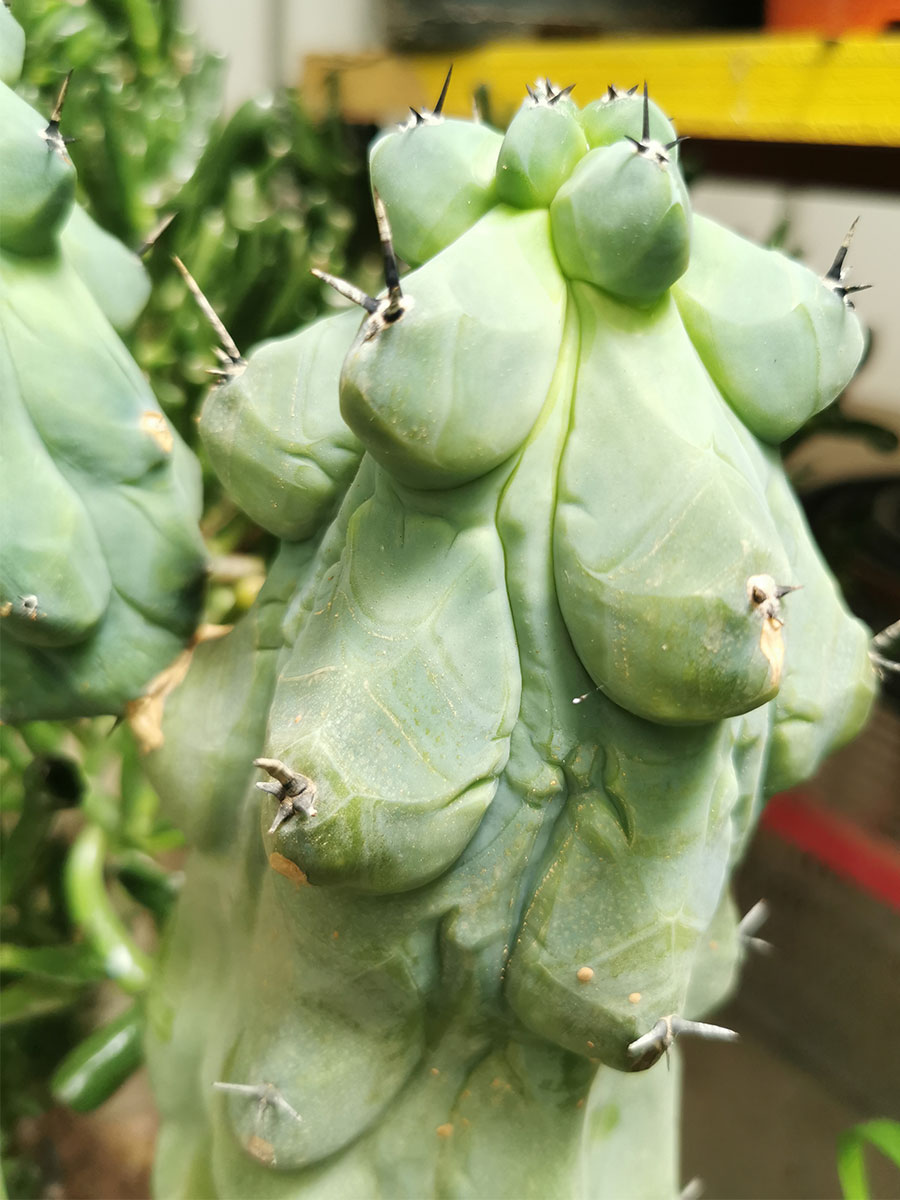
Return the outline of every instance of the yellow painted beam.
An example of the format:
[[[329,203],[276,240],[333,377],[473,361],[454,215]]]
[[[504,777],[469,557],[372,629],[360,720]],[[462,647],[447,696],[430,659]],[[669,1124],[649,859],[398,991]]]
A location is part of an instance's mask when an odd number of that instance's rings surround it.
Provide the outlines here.
[[[584,103],[602,94],[609,82],[628,87],[647,78],[651,95],[673,119],[680,133],[699,137],[900,147],[900,35],[852,35],[833,42],[808,34],[704,35],[680,37],[495,43],[453,55],[454,73],[445,113],[471,116],[472,94],[482,85],[488,87],[495,119],[507,121],[525,96],[525,83],[547,75],[560,86],[576,81],[575,98]],[[323,105],[329,76],[339,81],[342,111],[350,120],[380,124],[406,119],[409,105],[430,107],[436,99],[451,56],[367,56],[309,56],[304,62],[304,91],[314,108]]]

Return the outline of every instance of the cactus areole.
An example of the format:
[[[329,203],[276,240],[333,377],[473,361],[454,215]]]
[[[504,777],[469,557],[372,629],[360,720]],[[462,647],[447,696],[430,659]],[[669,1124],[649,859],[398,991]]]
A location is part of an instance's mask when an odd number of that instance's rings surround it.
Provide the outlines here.
[[[864,723],[875,690],[864,627],[850,616],[817,552],[780,463],[776,444],[836,397],[856,368],[864,340],[843,281],[844,246],[826,279],[691,212],[671,125],[645,96],[615,91],[579,111],[566,91],[535,88],[505,133],[424,113],[374,143],[370,164],[388,285],[376,298],[333,280],[365,313],[343,312],[242,357],[232,348],[200,420],[208,455],[238,504],[283,542],[251,612],[223,640],[202,644],[164,709],[162,746],[147,758],[158,787],[195,848],[150,1008],[149,1061],[162,1118],[155,1188],[161,1197],[369,1198],[426,1197],[660,1197],[677,1195],[677,1035],[737,1036],[700,1020],[729,992],[749,938],[728,895],[728,881],[768,794],[801,780]],[[400,279],[394,250],[415,267]]]

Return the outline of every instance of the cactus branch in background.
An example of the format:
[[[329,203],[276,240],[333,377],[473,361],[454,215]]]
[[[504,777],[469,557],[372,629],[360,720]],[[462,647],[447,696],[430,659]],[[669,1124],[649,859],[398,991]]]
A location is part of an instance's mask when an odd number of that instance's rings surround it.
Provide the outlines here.
[[[4,721],[17,722],[121,712],[186,645],[199,616],[205,573],[204,553],[197,525],[200,513],[199,466],[167,421],[115,330],[132,319],[146,296],[144,273],[132,255],[97,229],[74,203],[75,173],[59,128],[64,105],[71,94],[70,71],[58,93],[48,125],[5,83],[0,83],[4,177],[0,216],[0,374],[2,381],[3,527],[0,554],[0,636],[4,663],[0,708]],[[78,404],[71,403],[73,379],[78,381]]]

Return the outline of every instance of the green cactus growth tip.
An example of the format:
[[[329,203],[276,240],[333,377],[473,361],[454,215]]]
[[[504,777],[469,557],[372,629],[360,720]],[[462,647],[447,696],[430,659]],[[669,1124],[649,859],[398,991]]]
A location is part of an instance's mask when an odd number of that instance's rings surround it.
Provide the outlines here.
[[[838,261],[824,281],[780,254],[760,249],[691,212],[669,123],[647,98],[615,91],[579,112],[565,88],[534,89],[506,133],[424,114],[374,144],[370,166],[388,285],[378,298],[331,280],[366,311],[341,313],[243,357],[230,345],[200,422],[209,457],[239,504],[283,543],[256,605],[226,638],[199,646],[163,717],[164,744],[148,760],[159,789],[195,847],[150,1008],[149,1062],[162,1116],[156,1187],[162,1197],[659,1197],[676,1195],[676,1072],[657,1065],[679,1033],[735,1037],[700,1020],[730,988],[752,931],[740,925],[726,885],[768,794],[804,777],[864,723],[875,688],[864,627],[846,612],[785,479],[775,444],[833,399],[855,370],[863,341]],[[391,238],[417,268],[401,280]]]
[[[134,322],[150,290],[139,259],[99,228],[74,202],[75,172],[60,128],[68,77],[49,122],[0,82],[0,152],[4,178],[0,194],[0,444],[3,494],[0,500],[0,640],[3,662],[1,719],[12,722],[121,712],[182,650],[197,624],[204,577],[204,553],[198,530],[200,481],[198,465],[160,411],[140,371],[115,333]],[[21,30],[0,5],[0,60],[5,81],[14,82],[21,67]]]

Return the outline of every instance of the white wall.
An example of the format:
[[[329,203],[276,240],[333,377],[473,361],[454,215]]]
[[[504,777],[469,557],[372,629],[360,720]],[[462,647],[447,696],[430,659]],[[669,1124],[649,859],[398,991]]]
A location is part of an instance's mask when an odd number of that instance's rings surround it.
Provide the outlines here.
[[[226,95],[229,108],[233,108],[246,98],[262,93],[281,83],[295,83],[299,80],[304,56],[311,53],[334,52],[354,53],[377,48],[382,42],[381,7],[377,0],[184,0],[184,9],[188,22],[199,30],[205,43],[229,57],[229,68]]]

